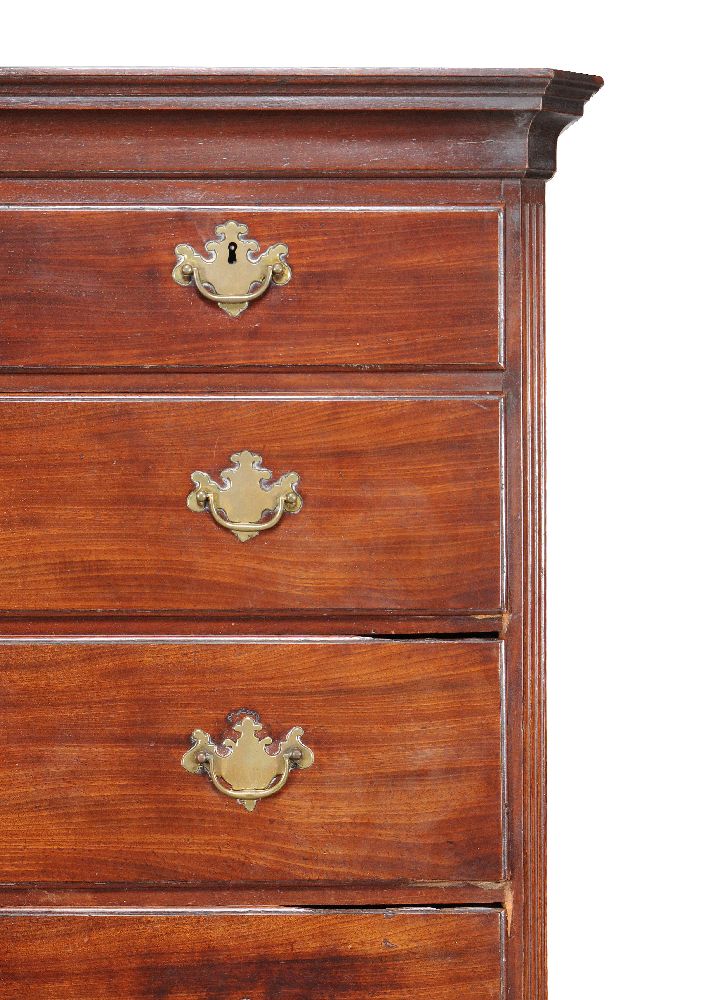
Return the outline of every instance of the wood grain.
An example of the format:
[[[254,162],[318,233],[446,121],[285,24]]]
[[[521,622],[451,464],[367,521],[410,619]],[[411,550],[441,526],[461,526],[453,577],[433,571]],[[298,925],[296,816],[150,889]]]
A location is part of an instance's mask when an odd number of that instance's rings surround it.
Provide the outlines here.
[[[538,111],[519,115],[509,112],[420,111],[411,118],[405,111],[280,111],[184,110],[176,114],[168,110],[104,109],[84,112],[65,106],[61,111],[37,109],[27,116],[0,110],[0,160],[3,176],[29,178],[41,176],[131,179],[158,177],[248,178],[429,176],[439,172],[455,177],[500,176],[506,171],[522,177],[530,171],[529,135]],[[532,166],[539,175],[553,172],[556,134],[574,118],[545,111],[550,134],[537,144]]]
[[[423,209],[458,206],[502,206],[503,181],[498,178],[447,178],[440,174],[431,178],[405,178],[402,185],[397,178],[362,177],[353,179],[333,177],[309,177],[304,185],[298,178],[168,178],[152,175],[144,178],[68,177],[56,176],[8,177],[0,172],[0,204],[11,206],[43,206],[48,209],[62,206],[68,209],[84,206],[182,207],[211,206],[238,206],[254,208],[290,207],[304,204],[308,207],[355,206],[402,207],[418,206]]]
[[[9,1000],[30,996],[34,1000],[113,1000],[115,996],[139,1000],[310,1000],[409,1000],[500,1000],[503,920],[500,911],[459,910],[455,912],[389,910],[354,912],[275,911],[153,915],[43,915],[7,917],[4,923],[7,940],[0,956],[0,999]]]
[[[233,905],[233,892],[237,893],[237,906],[312,906],[317,908],[340,907],[379,907],[381,884],[372,882],[365,884],[296,884],[238,885],[236,890],[226,884],[220,886],[172,882],[161,884],[132,883],[77,885],[73,883],[44,885],[28,882],[8,886],[0,884],[0,917],[9,909],[44,908],[74,910],[130,906],[135,909],[223,907]],[[434,907],[469,906],[514,908],[513,880],[507,879],[500,882],[484,881],[441,882],[435,881],[384,883],[381,889],[385,907],[401,906]]]
[[[226,644],[77,644],[0,646],[0,670],[3,691],[0,826],[12,832],[3,846],[0,880],[6,885],[136,887],[185,885],[200,889],[233,887],[376,887],[380,903],[386,888],[435,882],[498,881],[503,878],[502,820],[503,802],[501,643],[489,641],[451,642],[258,642]],[[244,707],[258,711],[275,739],[299,724],[316,757],[313,767],[292,775],[285,789],[248,812],[215,790],[205,777],[188,773],[180,764],[194,728],[206,729],[216,740],[227,727],[226,713]]]
[[[65,71],[0,69],[0,191],[4,278],[0,293],[0,472],[3,497],[0,630],[3,671],[5,880],[0,892],[8,942],[0,958],[0,998],[225,1000],[346,997],[546,1000],[545,824],[543,180],[554,172],[557,136],[602,84],[600,78],[553,71]],[[193,725],[218,730],[242,692],[278,734],[300,721],[317,753],[316,765],[250,816],[179,767],[184,741]],[[295,278],[233,321],[170,282],[173,244],[207,240],[223,206],[243,212],[259,242],[289,241]],[[182,506],[193,468],[216,474],[242,446],[261,451],[274,472],[300,472],[305,510],[246,547]],[[204,910],[234,904],[316,906],[316,910],[255,913]],[[372,642],[355,636],[425,633],[434,641]],[[379,906],[442,905],[440,911],[382,912]],[[467,641],[482,630],[503,641]],[[140,273],[124,268],[131,247]]]
[[[500,399],[483,397],[418,399],[217,397],[67,397],[0,400],[0,488],[9,499],[0,528],[4,557],[0,566],[0,586],[6,611],[59,612],[281,612],[341,610],[496,611],[502,603]],[[243,544],[215,524],[208,513],[196,514],[185,507],[194,469],[219,476],[234,450],[256,450],[276,476],[293,470],[300,474],[304,509],[262,536]]]
[[[523,719],[524,740],[523,749],[524,784],[523,795],[524,862],[523,915],[528,946],[525,950],[523,968],[526,995],[542,1000],[547,996],[546,892],[546,683],[545,636],[545,250],[544,184],[527,183],[523,186],[521,207],[524,290],[522,301],[524,396],[524,459],[526,471],[523,526],[524,574],[524,624],[522,638],[523,686],[524,690]]]
[[[491,69],[456,68],[436,69],[337,69],[315,68],[261,69],[89,68],[0,67],[0,107],[20,111],[74,107],[88,109],[129,107],[197,110],[215,106],[254,111],[288,108],[292,110],[361,109],[420,111],[434,107],[446,110],[454,106],[466,110],[541,110],[548,101],[557,109],[580,116],[585,102],[603,84],[601,77],[547,68]]]
[[[111,74],[12,70],[0,76],[0,162],[5,176],[109,176],[111,181],[118,177],[171,176],[231,177],[387,176],[550,177],[554,170],[558,133],[582,114],[584,102],[602,86],[601,78],[549,70],[334,73],[326,72],[237,74],[232,72],[156,77],[153,73],[120,71]]]
[[[358,205],[336,210],[319,209],[266,211],[234,206],[199,209],[138,210],[0,211],[3,249],[0,268],[3,291],[0,367],[100,368],[113,366],[263,367],[500,367],[501,348],[501,216],[496,209],[380,210]],[[293,277],[287,287],[272,288],[235,320],[201,297],[195,288],[184,288],[173,282],[174,246],[186,242],[205,255],[204,243],[215,238],[215,227],[230,218],[246,223],[262,249],[282,241],[288,245]]]

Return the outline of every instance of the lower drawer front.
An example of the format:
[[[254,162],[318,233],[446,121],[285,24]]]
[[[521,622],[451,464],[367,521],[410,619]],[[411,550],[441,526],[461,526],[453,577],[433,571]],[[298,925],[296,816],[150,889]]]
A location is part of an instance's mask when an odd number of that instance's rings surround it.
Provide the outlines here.
[[[502,914],[495,910],[465,910],[440,912],[399,910],[382,912],[300,911],[150,915],[80,915],[7,917],[3,924],[5,945],[0,956],[0,999],[30,997],[35,1000],[113,1000],[117,997],[138,1000],[328,1000],[335,997],[353,1000],[407,1000],[411,997],[433,1000],[495,1000],[501,996]]]
[[[12,831],[0,854],[0,880],[4,885],[63,886],[246,888],[395,887],[421,882],[502,879],[502,739],[501,642],[285,641],[256,640],[221,643],[76,642],[0,646],[0,686],[2,690],[0,781],[0,828]],[[293,772],[285,787],[250,810],[216,789],[206,774],[190,773],[180,764],[196,728],[219,740],[229,712],[240,707],[259,713],[275,741],[297,725],[315,756],[313,766]],[[257,769],[266,759],[258,747]]]

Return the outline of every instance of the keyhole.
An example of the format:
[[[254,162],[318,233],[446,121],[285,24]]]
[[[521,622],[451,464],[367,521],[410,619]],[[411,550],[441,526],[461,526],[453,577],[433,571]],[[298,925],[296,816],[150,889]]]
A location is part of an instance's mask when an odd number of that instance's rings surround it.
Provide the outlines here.
[[[230,242],[228,245],[229,256],[228,257],[228,263],[232,264],[236,263],[236,255],[237,247],[235,242]]]

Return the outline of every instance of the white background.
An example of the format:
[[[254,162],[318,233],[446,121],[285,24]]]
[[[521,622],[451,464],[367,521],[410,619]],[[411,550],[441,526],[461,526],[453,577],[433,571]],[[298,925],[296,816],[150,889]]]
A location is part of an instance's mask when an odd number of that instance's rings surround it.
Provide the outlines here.
[[[418,4],[388,0],[337,2],[156,2],[62,2],[14,4],[1,14],[0,65],[554,67],[604,75],[606,85],[559,142],[559,170],[548,189],[549,707],[549,939],[551,1000],[650,1000],[705,996],[701,972],[703,879],[702,874],[703,547],[702,396],[704,326],[702,315],[702,28],[696,29],[694,4],[531,2]]]

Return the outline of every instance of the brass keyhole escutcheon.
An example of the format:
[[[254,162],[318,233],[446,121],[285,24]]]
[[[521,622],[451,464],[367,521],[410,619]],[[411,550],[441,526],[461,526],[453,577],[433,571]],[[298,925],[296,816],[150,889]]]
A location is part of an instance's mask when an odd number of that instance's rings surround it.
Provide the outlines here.
[[[292,272],[287,260],[288,246],[283,243],[274,244],[261,253],[258,241],[247,238],[248,226],[231,220],[215,227],[217,239],[206,242],[205,249],[210,255],[202,256],[189,244],[178,244],[175,249],[177,263],[172,272],[173,280],[182,287],[194,284],[203,297],[215,303],[232,317],[240,315],[250,303],[263,295],[271,285],[284,286],[291,280]]]

